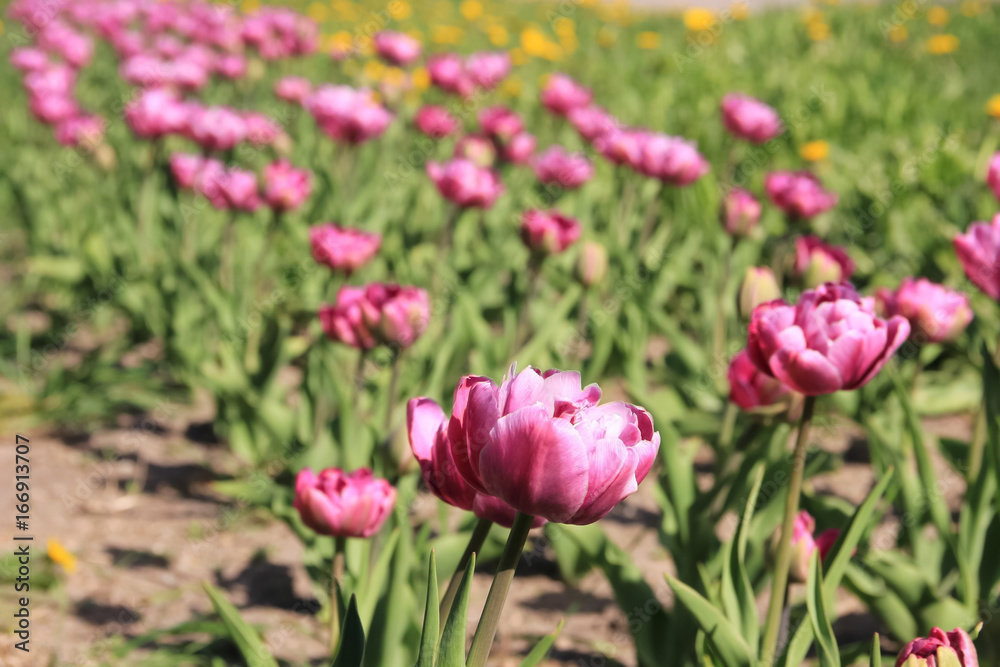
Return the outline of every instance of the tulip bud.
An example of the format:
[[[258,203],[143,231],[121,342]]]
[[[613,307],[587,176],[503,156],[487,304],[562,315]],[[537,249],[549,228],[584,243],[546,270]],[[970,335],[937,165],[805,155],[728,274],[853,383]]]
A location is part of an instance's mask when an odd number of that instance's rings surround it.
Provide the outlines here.
[[[99,144],[95,151],[95,159],[100,168],[106,171],[111,171],[115,169],[117,165],[117,158],[116,153],[113,147],[106,143]]]
[[[266,73],[266,67],[263,61],[258,58],[251,58],[247,64],[246,71],[246,78],[250,81],[256,81],[262,79]]]
[[[603,246],[593,241],[586,241],[582,245],[577,264],[577,278],[585,287],[589,288],[601,282],[605,278],[608,267],[608,257],[607,252]]]
[[[751,233],[758,223],[761,213],[761,204],[748,191],[738,188],[733,188],[723,201],[720,216],[727,232],[734,236],[746,236]]]
[[[828,282],[838,283],[851,277],[855,269],[854,263],[843,248],[825,243],[816,236],[804,236],[796,239],[796,249],[795,270],[802,277],[804,284],[807,288],[814,288]]]
[[[966,632],[959,628],[947,633],[936,627],[931,630],[928,636],[915,639],[908,643],[901,652],[896,663],[899,667],[979,667],[978,655],[972,640]]]
[[[744,317],[748,317],[758,305],[780,298],[781,292],[774,274],[768,267],[749,267],[745,275],[744,281],[739,294],[739,312]]]
[[[789,572],[789,581],[795,583],[804,583],[808,580],[809,565],[813,553],[818,547],[817,542],[813,535],[815,528],[815,520],[807,511],[801,510],[795,520],[792,527],[791,545],[792,553]],[[780,527],[773,535],[768,546],[768,558],[773,561],[776,557],[782,532]],[[833,540],[828,540],[827,551],[840,533],[834,529],[823,534],[832,536]],[[820,548],[819,556],[821,561],[827,554]]]

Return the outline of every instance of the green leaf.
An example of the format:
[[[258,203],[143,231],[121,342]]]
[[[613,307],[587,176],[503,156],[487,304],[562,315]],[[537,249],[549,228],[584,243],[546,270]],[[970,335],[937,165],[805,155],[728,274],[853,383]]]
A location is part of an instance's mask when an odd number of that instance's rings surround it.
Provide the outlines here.
[[[445,625],[441,639],[437,667],[464,667],[466,656],[466,629],[471,583],[475,567],[476,558],[474,553],[465,572],[454,602]]]
[[[434,667],[437,660],[439,631],[440,623],[435,551],[431,550],[429,559],[427,593],[421,639],[416,667]]]
[[[365,651],[365,635],[363,626],[358,612],[356,596],[352,594],[341,631],[339,649],[336,657],[332,663],[332,667],[361,667]]]
[[[729,620],[737,624],[752,653],[756,655],[759,644],[759,622],[754,591],[745,563],[747,541],[750,530],[750,525],[763,479],[764,467],[762,461],[754,467],[752,487],[745,506],[742,519],[732,540],[725,545],[727,553],[724,559],[721,595]]]
[[[268,651],[259,635],[242,617],[239,612],[220,592],[207,582],[203,582],[203,587],[209,597],[216,612],[221,618],[229,633],[249,667],[278,667],[278,663]]]
[[[869,667],[881,667],[881,649],[880,645],[879,634],[875,633],[873,636]]]
[[[669,575],[665,575],[668,584],[675,594],[677,601],[690,611],[706,634],[713,651],[726,667],[749,667],[753,662],[749,648],[737,630],[724,616],[719,610],[714,607],[694,589]]]
[[[561,619],[555,631],[542,639],[523,660],[520,667],[536,667],[541,661],[546,656],[561,632],[565,621]]]
[[[836,640],[829,618],[826,613],[825,605],[823,597],[823,581],[818,550],[814,550],[810,559],[806,601],[808,614],[816,641],[817,655],[820,667],[840,667],[840,658]]]
[[[376,608],[390,571],[390,567],[400,536],[400,528],[396,527],[392,532],[381,549],[377,560],[361,592],[361,602],[359,606],[359,613],[362,618],[370,626]]]

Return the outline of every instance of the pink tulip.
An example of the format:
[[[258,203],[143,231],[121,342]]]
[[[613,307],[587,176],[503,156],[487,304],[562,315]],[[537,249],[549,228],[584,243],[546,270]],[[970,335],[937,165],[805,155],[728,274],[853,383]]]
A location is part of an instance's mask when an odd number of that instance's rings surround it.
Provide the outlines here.
[[[321,307],[319,317],[325,333],[332,340],[344,343],[360,349],[370,349],[380,344],[405,348],[413,344],[425,331],[429,321],[430,309],[429,297],[424,289],[388,284],[374,283],[362,288],[346,286],[339,291],[336,304]]]
[[[480,134],[471,134],[461,137],[456,143],[453,152],[453,157],[468,160],[483,168],[488,168],[493,166],[497,158],[497,149],[495,143],[487,136]]]
[[[625,166],[638,171],[642,166],[643,150],[642,146],[648,138],[648,133],[642,130],[627,128],[615,128],[601,135],[593,141],[594,148],[613,164],[617,166]]]
[[[748,336],[748,354],[758,369],[780,380],[792,389],[809,397],[860,388],[877,374],[910,333],[910,325],[904,317],[895,316],[887,321],[875,316],[873,299],[860,297],[849,283],[827,283],[814,290],[805,291],[794,306],[778,299],[761,305],[752,312]]]
[[[246,60],[242,55],[232,54],[228,54],[218,58],[215,64],[215,71],[224,77],[230,79],[237,79],[241,78],[246,74],[247,66]]]
[[[373,40],[376,51],[382,59],[393,65],[404,66],[413,62],[420,57],[422,50],[420,42],[407,34],[393,31],[382,31],[375,34]]]
[[[319,263],[349,275],[370,261],[379,250],[381,243],[381,235],[377,233],[342,227],[332,223],[328,223],[311,227],[309,235],[313,258]]]
[[[195,154],[181,153],[173,153],[169,159],[169,164],[172,176],[179,188],[186,189],[194,187],[196,179],[203,166],[204,160],[201,156]]]
[[[233,148],[247,137],[248,130],[246,121],[240,113],[228,107],[222,106],[212,106],[196,110],[190,115],[187,128],[188,136],[207,151],[226,151]]]
[[[475,207],[489,209],[503,191],[503,186],[494,170],[478,166],[467,159],[456,158],[442,164],[432,161],[427,162],[427,173],[443,197],[463,208]]]
[[[155,138],[178,132],[187,127],[193,109],[182,102],[170,90],[159,88],[153,88],[144,91],[127,105],[124,113],[126,121],[134,133],[141,138]]]
[[[555,73],[549,77],[541,93],[541,102],[552,113],[559,116],[565,116],[571,111],[588,107],[592,100],[592,92],[567,75],[560,73]]]
[[[51,64],[43,68],[27,73],[23,80],[24,87],[32,97],[72,97],[76,81],[76,74],[75,70],[65,65]]]
[[[513,367],[499,388],[489,378],[474,376],[463,378],[456,389],[448,434],[453,460],[461,475],[473,488],[500,498],[519,512],[561,523],[590,524],[602,518],[627,496],[635,492],[655,461],[660,439],[647,412],[641,408],[621,402],[597,406],[601,393],[597,384],[581,389],[580,375],[576,372],[540,371],[530,367],[515,376]]]
[[[477,118],[483,132],[501,141],[507,141],[524,130],[524,122],[518,114],[503,106],[493,106],[480,111]]]
[[[12,50],[9,57],[9,61],[14,68],[26,73],[42,70],[49,66],[49,62],[48,55],[42,49],[31,47],[21,47]]]
[[[723,121],[728,131],[735,136],[756,143],[763,143],[779,135],[783,130],[780,118],[775,110],[766,104],[752,97],[732,93],[724,96],[721,105]]]
[[[500,154],[503,161],[512,164],[524,164],[528,163],[533,155],[537,145],[537,140],[534,135],[526,132],[521,132],[502,144]]]
[[[989,162],[987,174],[987,182],[997,199],[1000,199],[1000,152],[994,153]]]
[[[463,97],[467,97],[471,95],[475,88],[476,83],[467,70],[464,62],[458,54],[449,53],[432,56],[428,61],[427,68],[431,83],[445,92]]]
[[[69,65],[75,68],[81,68],[89,62],[93,54],[93,44],[90,38],[76,31],[60,21],[51,21],[38,33],[37,40],[39,46],[49,52],[57,54]]]
[[[909,321],[912,329],[912,338],[919,342],[937,343],[954,340],[966,329],[974,316],[967,295],[921,278],[917,279],[905,278],[900,286],[895,292],[884,288],[877,290],[876,295],[880,311],[886,316],[900,315]]]
[[[592,105],[593,106],[574,108],[568,112],[567,117],[570,123],[585,140],[594,141],[606,133],[620,128],[621,124],[617,119],[600,107]]]
[[[456,118],[444,107],[432,105],[425,105],[418,111],[414,119],[415,124],[422,133],[432,138],[439,139],[453,134],[461,128],[461,122]]]
[[[56,95],[42,96],[30,95],[29,100],[29,108],[35,118],[41,122],[49,124],[57,124],[80,115],[80,110],[74,98],[65,95],[57,94]]]
[[[832,282],[837,283],[850,279],[857,267],[844,248],[828,244],[816,236],[803,236],[797,238],[795,242],[795,250],[796,254],[795,267],[796,274],[803,278],[806,287],[816,287],[824,283]]]
[[[536,176],[541,183],[549,185],[556,185],[565,189],[576,189],[592,178],[594,173],[594,167],[590,161],[585,155],[578,153],[568,153],[560,146],[556,145],[547,149],[536,157],[531,163]]]
[[[224,163],[215,159],[204,159],[194,178],[193,187],[194,191],[207,199],[213,207],[219,210],[227,210],[230,206],[229,202],[223,192],[221,183],[228,177]]]
[[[317,476],[311,468],[304,468],[298,474],[296,480],[294,505],[304,524],[319,534],[337,537],[370,537],[378,532],[392,511],[396,497],[396,491],[386,480],[373,477],[371,469],[363,468],[348,474],[338,468],[326,468]]]
[[[576,269],[576,277],[585,287],[590,288],[604,280],[607,273],[609,260],[607,250],[601,245],[593,241],[585,241],[580,249]]]
[[[895,667],[979,667],[978,653],[970,637],[961,627],[947,633],[939,628],[933,627],[928,636],[911,640],[902,650],[896,660]]]
[[[353,144],[359,144],[381,135],[392,121],[394,115],[373,100],[368,90],[357,90],[348,86],[336,86],[324,85],[306,99],[305,105],[323,131],[333,139]]]
[[[230,168],[223,177],[219,178],[217,182],[220,193],[230,209],[252,212],[259,208],[261,201],[258,194],[258,183],[256,174],[251,171],[235,168]]]
[[[789,574],[790,581],[797,583],[807,583],[810,561],[813,553],[818,551],[820,561],[824,561],[840,534],[840,530],[835,528],[828,529],[819,535],[814,537],[815,527],[815,520],[807,511],[801,510],[793,522],[791,539],[792,551],[792,559]],[[777,547],[776,542],[781,532],[779,527],[770,546],[772,551]]]
[[[499,499],[479,492],[468,484],[459,473],[454,461],[451,446],[448,440],[448,419],[440,406],[430,398],[414,398],[409,401],[407,407],[407,428],[411,449],[420,466],[423,479],[428,489],[441,500],[460,509],[473,512],[477,517],[489,520],[508,528],[512,526],[517,511]],[[538,527],[546,522],[543,518],[537,518],[532,527]]]
[[[682,138],[659,134],[649,134],[641,144],[641,160],[639,164],[640,171],[645,175],[675,186],[685,186],[691,184],[709,171],[709,164],[698,151],[695,144]]]
[[[82,147],[92,149],[103,140],[106,124],[103,118],[95,115],[81,114],[64,120],[57,124],[54,130],[55,137],[61,145],[71,147]]]
[[[311,191],[311,171],[295,168],[285,159],[266,165],[264,173],[264,199],[271,208],[277,211],[288,211],[298,208],[308,197]]]
[[[955,250],[969,280],[994,300],[1000,301],[1000,214],[996,214],[990,224],[979,222],[973,224],[964,235],[958,235],[953,240]]]
[[[304,77],[292,76],[287,76],[280,79],[275,85],[274,92],[278,98],[288,102],[302,104],[312,92],[312,87],[310,81]]]
[[[765,178],[765,191],[772,203],[784,211],[786,215],[793,219],[809,219],[834,207],[838,200],[837,195],[825,190],[817,177],[806,171],[797,172],[777,171],[768,174]]]
[[[760,202],[748,191],[740,188],[732,188],[723,201],[720,216],[726,230],[730,235],[739,237],[748,235],[757,227],[762,209]]]
[[[521,220],[521,234],[523,242],[532,252],[540,255],[562,253],[581,236],[581,227],[578,221],[557,211],[543,211],[532,209],[523,214]]]
[[[730,363],[727,376],[730,387],[729,400],[745,411],[752,413],[774,414],[788,411],[788,421],[798,420],[803,406],[802,397],[794,392],[775,378],[760,371],[753,363],[745,350],[737,354]]]
[[[475,84],[486,90],[491,90],[497,86],[506,78],[510,71],[511,63],[509,55],[503,51],[495,52],[479,52],[471,54],[466,60],[465,68]]]
[[[281,136],[288,137],[283,132],[281,126],[278,121],[264,114],[256,112],[243,112],[241,116],[244,124],[246,140],[255,146],[273,145]]]

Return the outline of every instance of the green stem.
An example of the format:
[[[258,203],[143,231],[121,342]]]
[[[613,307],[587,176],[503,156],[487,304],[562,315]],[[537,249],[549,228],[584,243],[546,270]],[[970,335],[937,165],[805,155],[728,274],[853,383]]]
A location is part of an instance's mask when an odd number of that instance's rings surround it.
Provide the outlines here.
[[[395,403],[400,372],[400,359],[402,352],[393,356],[391,372],[388,390],[386,411],[385,415],[384,430],[386,440],[389,440],[389,433],[393,408]]]
[[[485,667],[496,633],[503,607],[521,554],[534,520],[533,516],[518,512],[515,519],[502,555],[468,654],[467,667]]]
[[[531,305],[539,291],[541,279],[541,258],[533,253],[528,265],[528,285],[521,303],[516,325],[512,355],[516,353],[530,337],[530,320],[529,313]]]
[[[777,657],[777,646],[792,554],[791,541],[794,521],[798,513],[800,497],[804,474],[808,437],[816,399],[812,396],[806,396],[794,452],[793,464],[783,520],[766,621],[761,663],[765,667],[773,665]]]
[[[465,570],[469,563],[473,554],[480,552],[493,524],[491,520],[479,518],[465,550],[457,565],[440,606],[440,619],[447,619],[464,575]],[[441,631],[443,632],[445,623],[441,623]]]
[[[343,577],[346,543],[346,538],[338,536],[334,538],[334,553],[332,565],[331,594],[330,592],[331,604],[330,640],[329,647],[331,657],[335,656],[338,648],[341,625],[339,606],[341,582]]]
[[[660,185],[657,189],[653,200],[648,207],[645,219],[640,236],[640,248],[644,247],[652,237],[655,229],[655,224],[662,205],[662,198],[666,185],[662,181]]]
[[[733,243],[729,240],[724,261],[720,287],[718,291],[716,314],[713,336],[713,348],[714,362],[720,364],[726,363],[725,355],[726,337],[726,324],[725,302],[727,298],[732,266]],[[720,377],[720,386],[725,384],[724,379]]]
[[[987,436],[987,430],[986,399],[984,394],[976,420],[968,457],[966,475],[967,484],[971,486],[978,477],[981,468]],[[997,346],[993,354],[994,364],[1000,365],[1000,339],[998,339]]]
[[[355,372],[354,381],[353,411],[356,416],[358,412],[361,396],[364,390],[365,381],[364,374],[365,365],[368,355],[368,350],[362,349],[359,354],[357,366]]]

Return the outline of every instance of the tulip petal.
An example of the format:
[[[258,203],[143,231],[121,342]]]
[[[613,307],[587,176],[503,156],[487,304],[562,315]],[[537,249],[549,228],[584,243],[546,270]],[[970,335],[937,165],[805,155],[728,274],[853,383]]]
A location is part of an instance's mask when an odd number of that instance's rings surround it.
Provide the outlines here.
[[[419,397],[410,400],[407,405],[407,427],[410,445],[413,452],[418,461],[426,461],[432,458],[432,450],[438,431],[445,422],[445,415],[441,407],[431,399],[423,397]]]
[[[582,506],[566,523],[581,525],[592,523],[603,517],[609,512],[624,498],[639,489],[635,474],[637,459],[618,439],[608,438],[593,443],[588,454],[589,463],[587,495]]]
[[[770,363],[773,375],[791,388],[805,395],[820,395],[837,392],[842,387],[842,379],[836,367],[819,352],[812,350],[805,350],[794,352],[782,348],[771,358]]]

